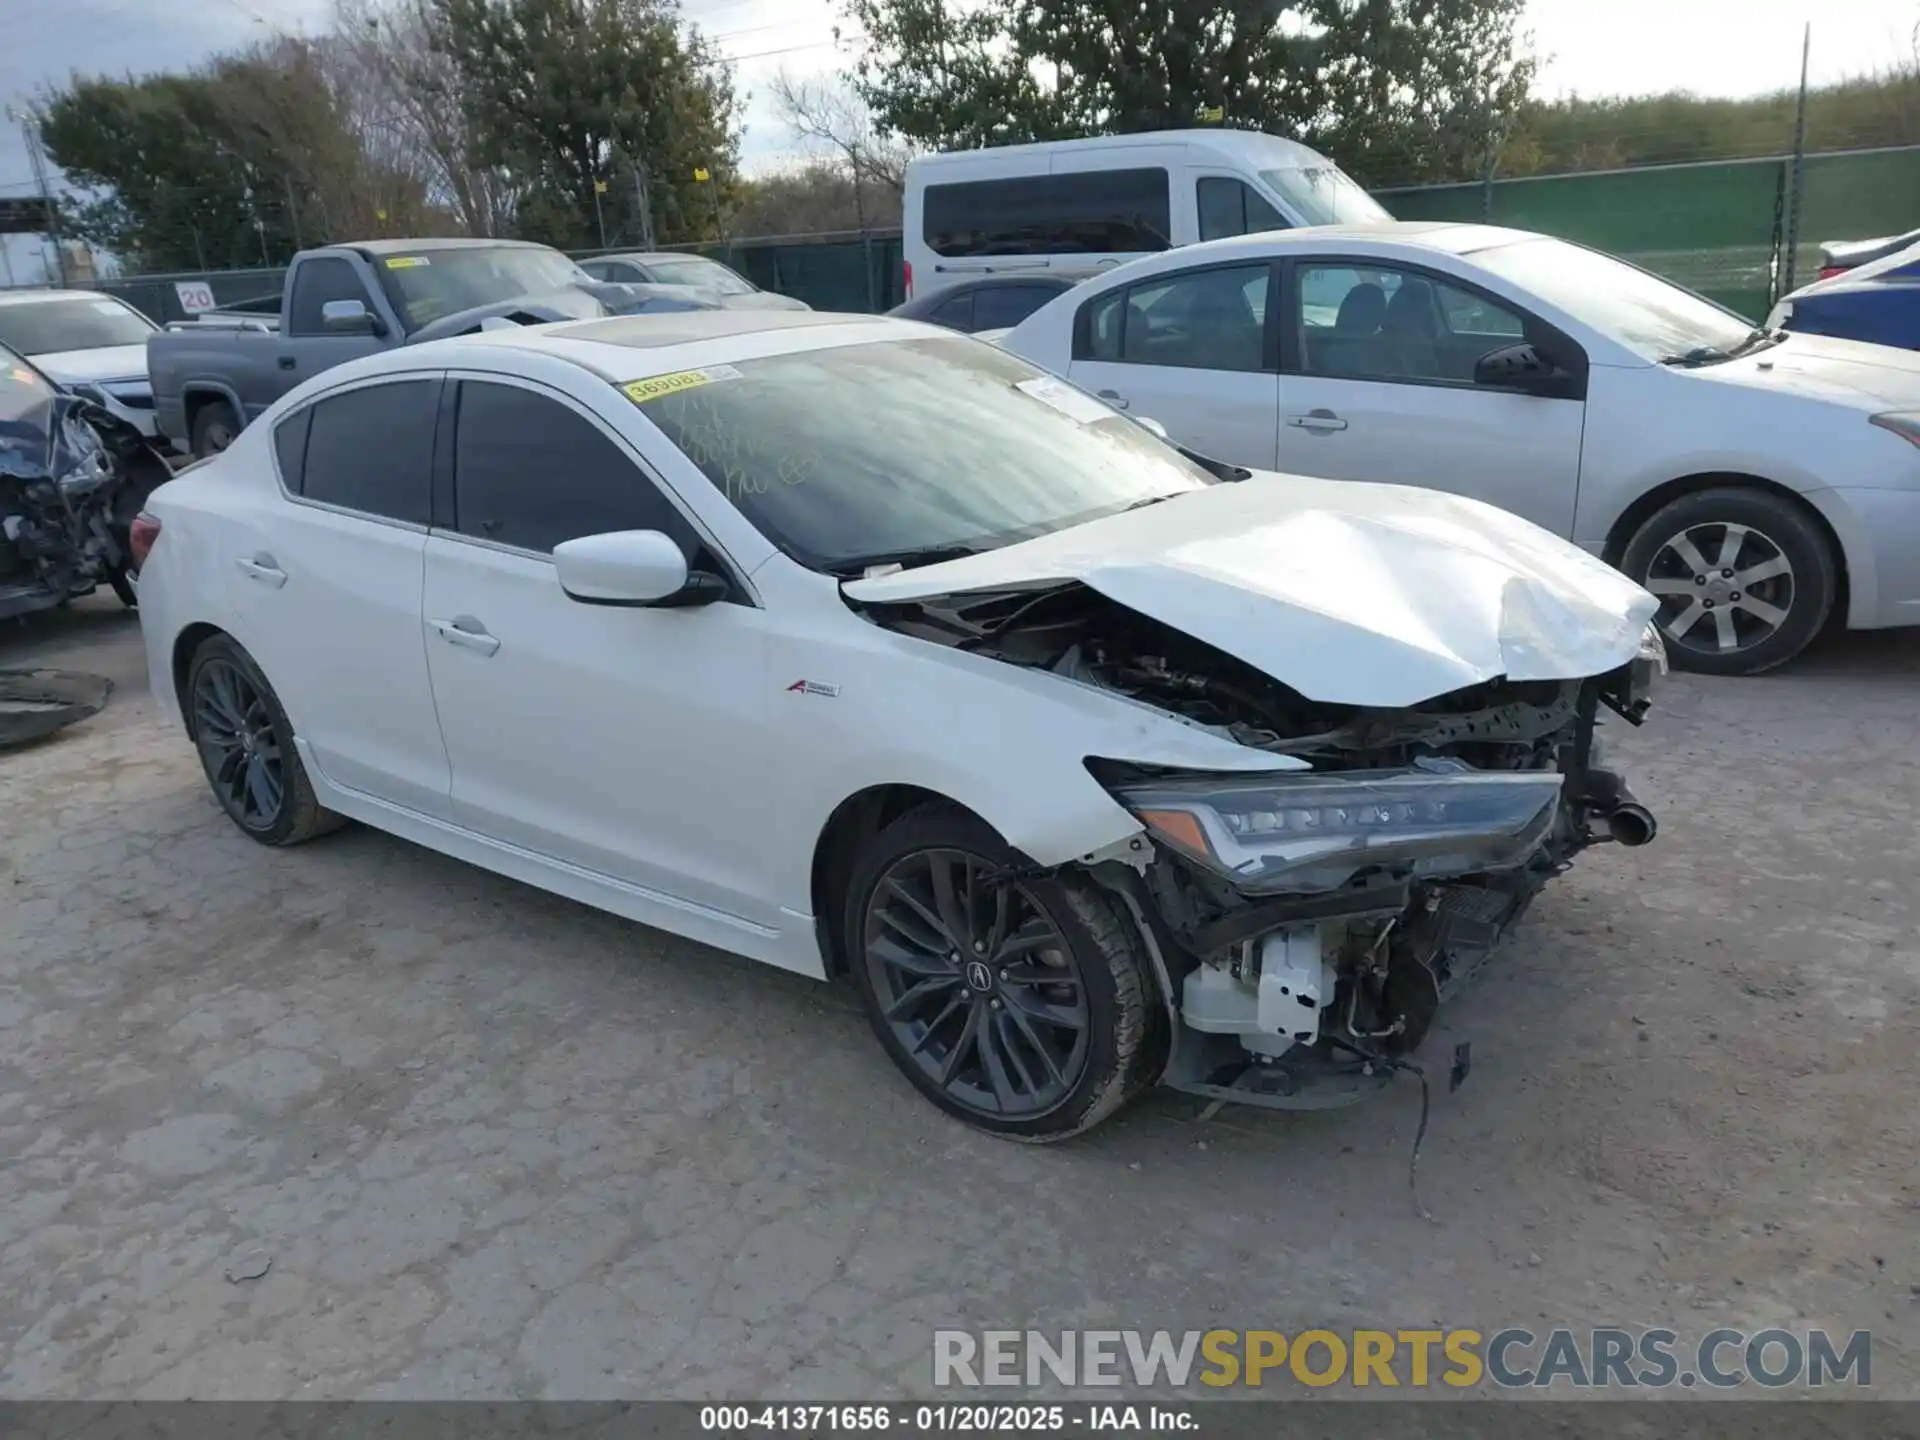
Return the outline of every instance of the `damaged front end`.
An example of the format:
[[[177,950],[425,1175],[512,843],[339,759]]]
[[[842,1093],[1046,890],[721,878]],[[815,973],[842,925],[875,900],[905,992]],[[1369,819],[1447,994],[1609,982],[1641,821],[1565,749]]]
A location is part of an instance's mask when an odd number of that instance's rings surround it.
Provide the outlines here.
[[[1162,1082],[1196,1094],[1277,1108],[1328,1108],[1361,1099],[1386,1083],[1427,1034],[1443,1001],[1476,970],[1545,884],[1591,843],[1646,844],[1655,820],[1601,758],[1596,736],[1602,711],[1639,725],[1653,678],[1666,664],[1651,630],[1633,659],[1602,674],[1559,679],[1491,680],[1402,708],[1352,707],[1310,700],[1227,653],[1073,583],[860,606],[877,624],[1122,695],[1246,745],[1307,762],[1312,767],[1251,774],[1189,773],[1091,756],[1089,772],[1145,826],[1145,835],[1082,863],[1129,908],[1154,952],[1174,1025]]]
[[[146,497],[169,473],[165,463],[138,432],[89,400],[61,392],[19,357],[0,351],[0,619],[62,605],[107,583],[131,603],[132,590],[126,579],[129,555],[128,528]]]

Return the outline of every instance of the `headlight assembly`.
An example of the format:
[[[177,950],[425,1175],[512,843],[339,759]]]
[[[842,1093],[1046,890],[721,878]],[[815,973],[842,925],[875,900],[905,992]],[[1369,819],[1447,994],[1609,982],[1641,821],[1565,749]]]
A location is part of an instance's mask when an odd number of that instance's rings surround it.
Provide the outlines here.
[[[1119,787],[1115,794],[1156,836],[1247,892],[1316,891],[1338,887],[1364,868],[1386,866],[1422,874],[1448,874],[1508,868],[1524,863],[1554,823],[1562,776],[1551,772],[1479,772],[1457,762],[1439,761],[1428,769],[1247,776],[1203,775],[1169,777]]]

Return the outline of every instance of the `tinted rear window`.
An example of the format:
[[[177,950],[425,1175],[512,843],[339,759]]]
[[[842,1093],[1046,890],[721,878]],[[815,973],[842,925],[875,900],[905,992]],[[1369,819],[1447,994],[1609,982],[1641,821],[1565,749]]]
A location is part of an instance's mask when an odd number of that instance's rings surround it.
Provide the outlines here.
[[[1158,167],[1027,176],[928,186],[924,195],[923,232],[926,244],[937,254],[950,257],[999,255],[1149,252],[1170,248],[1169,174]]]
[[[304,459],[301,493],[311,500],[424,526],[430,519],[433,446],[441,381],[433,379],[396,381],[368,386],[318,401],[310,409],[310,428]]]

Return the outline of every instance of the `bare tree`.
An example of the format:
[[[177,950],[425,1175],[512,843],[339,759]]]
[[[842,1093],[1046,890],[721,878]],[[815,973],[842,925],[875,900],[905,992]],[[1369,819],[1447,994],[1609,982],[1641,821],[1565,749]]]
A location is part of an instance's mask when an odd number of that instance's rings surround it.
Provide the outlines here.
[[[903,147],[880,136],[864,106],[837,78],[818,76],[799,79],[783,68],[772,81],[772,94],[777,112],[801,147],[827,151],[845,170],[851,182],[858,228],[867,229],[875,209],[897,216],[904,188],[904,173],[909,154]]]
[[[372,154],[422,169],[429,196],[451,209],[469,235],[492,236],[510,232],[523,187],[503,169],[478,164],[463,78],[440,34],[445,20],[433,0],[336,0],[333,34],[329,43],[342,94],[354,111],[358,127]]]

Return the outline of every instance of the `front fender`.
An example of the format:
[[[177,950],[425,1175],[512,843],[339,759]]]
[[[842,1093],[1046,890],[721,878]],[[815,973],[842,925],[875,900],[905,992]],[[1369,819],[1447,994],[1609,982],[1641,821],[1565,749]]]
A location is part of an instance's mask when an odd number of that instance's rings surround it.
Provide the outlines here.
[[[941,794],[978,814],[1015,848],[1042,866],[1066,863],[1137,833],[1143,828],[1090,775],[1084,761],[1093,757],[1188,769],[1267,772],[1308,767],[1300,760],[1241,745],[1144,705],[1064,678],[876,629],[851,653],[844,647],[812,653],[804,642],[790,653],[795,675],[816,682],[815,691],[791,691],[785,751],[806,756],[805,774],[787,777],[790,802],[773,821],[782,831],[769,853],[779,869],[777,891],[783,909],[810,914],[812,860],[825,827],[846,798],[877,786],[908,785]]]

